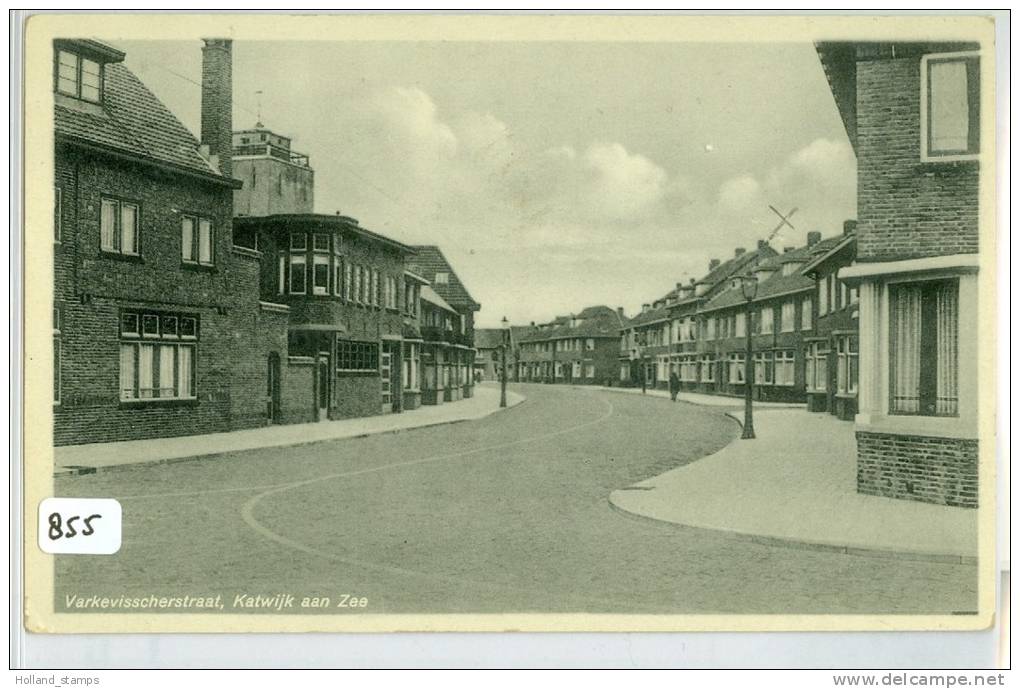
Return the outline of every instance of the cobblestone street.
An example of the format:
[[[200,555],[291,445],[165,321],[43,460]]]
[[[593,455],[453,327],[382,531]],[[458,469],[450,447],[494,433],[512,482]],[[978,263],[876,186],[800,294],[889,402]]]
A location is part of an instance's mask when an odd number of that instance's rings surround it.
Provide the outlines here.
[[[332,607],[345,595],[367,599],[367,604],[346,613],[412,612],[767,613],[948,613],[976,609],[976,567],[810,551],[746,542],[717,532],[682,528],[626,516],[610,508],[608,493],[715,452],[737,436],[740,428],[717,409],[602,391],[525,384],[513,387],[527,396],[525,404],[486,419],[379,436],[238,453],[211,459],[57,479],[56,495],[119,498],[125,511],[123,549],[114,557],[57,557],[56,610],[64,609],[67,595],[222,595],[227,613],[249,612],[231,607],[236,595],[330,596]]]

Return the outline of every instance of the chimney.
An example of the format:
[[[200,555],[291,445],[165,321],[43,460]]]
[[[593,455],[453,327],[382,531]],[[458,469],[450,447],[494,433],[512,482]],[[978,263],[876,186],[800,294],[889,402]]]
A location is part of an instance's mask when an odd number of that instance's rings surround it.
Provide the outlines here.
[[[642,304],[642,313],[646,312],[651,309],[651,305],[647,303],[643,303],[645,304]]]
[[[691,277],[689,281],[689,285],[693,286],[697,283],[696,282],[695,278]]]
[[[850,235],[856,233],[857,225],[857,220],[846,220],[844,222],[843,231],[844,235]]]
[[[786,246],[788,247],[784,247],[784,249],[783,253],[788,253],[794,250],[795,250],[796,247]]]
[[[715,269],[720,265],[720,260],[716,258],[714,258],[710,260],[709,267],[709,272],[710,272]]]
[[[217,167],[223,176],[232,177],[232,40],[220,38],[204,39],[202,73],[201,119],[201,143],[208,147],[210,163]]]
[[[737,258],[744,254],[746,251],[746,249],[742,247],[737,247],[734,251],[734,257]]]
[[[817,243],[821,240],[821,233],[817,231],[812,231],[807,234],[807,245],[812,246]]]
[[[616,312],[618,316],[621,320],[625,320],[624,309],[623,307],[616,307]]]
[[[758,240],[757,243],[757,250],[761,250],[765,249],[768,245],[768,241],[766,240]]]

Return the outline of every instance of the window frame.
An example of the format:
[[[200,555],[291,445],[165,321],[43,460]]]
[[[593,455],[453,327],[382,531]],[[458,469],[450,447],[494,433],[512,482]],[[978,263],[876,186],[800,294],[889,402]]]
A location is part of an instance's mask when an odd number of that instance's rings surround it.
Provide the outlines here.
[[[215,267],[217,255],[216,248],[216,228],[211,218],[196,213],[184,212],[180,214],[181,226],[181,263],[191,266]],[[209,226],[209,261],[201,261],[201,222],[207,222]],[[192,223],[191,258],[184,258],[184,221],[190,219]]]
[[[933,163],[971,161],[979,160],[981,151],[981,124],[982,120],[981,105],[981,51],[959,51],[944,53],[933,53],[922,56],[920,62],[920,159],[922,163]],[[971,117],[976,117],[976,124],[969,127],[968,140],[972,133],[976,138],[975,149],[962,152],[932,153],[931,146],[930,120],[931,116],[930,83],[930,64],[940,62],[976,62],[976,67],[973,71],[977,78],[977,88],[971,89],[969,80],[972,73],[971,68],[967,65],[968,87],[968,124]]]
[[[88,57],[76,51],[58,47],[55,51],[53,72],[54,78],[54,91],[60,95],[95,104],[103,104],[105,91],[105,63]],[[60,56],[62,52],[75,57],[75,66],[74,93],[70,93],[60,88]],[[95,100],[82,96],[83,86],[83,71],[85,61],[96,64],[98,69],[98,81],[97,96]]]
[[[116,196],[111,194],[100,194],[100,216],[99,220],[100,232],[100,250],[102,254],[109,256],[118,256],[134,258],[140,258],[142,254],[141,239],[141,225],[142,205],[139,201]],[[134,220],[134,238],[135,252],[127,252],[123,251],[123,229],[122,224],[123,216],[122,209],[125,205],[134,207],[135,211]],[[113,237],[113,248],[107,248],[103,246],[103,233],[102,229],[103,211],[105,202],[112,202],[115,206]]]
[[[137,404],[197,401],[198,363],[198,351],[200,338],[199,317],[191,313],[125,309],[120,312],[118,320],[118,361],[122,364],[122,358],[126,347],[130,347],[132,352],[132,396],[125,397],[124,381],[121,377],[123,370],[118,373],[118,398],[120,403]],[[151,396],[143,397],[139,367],[142,347],[152,347],[151,374],[155,375],[161,368],[161,358],[165,347],[173,348],[174,355],[172,379],[174,393],[170,396],[162,396],[162,388],[145,388],[156,392]],[[181,359],[180,350],[187,348],[190,353],[190,369],[188,379],[189,395],[180,395],[181,375],[180,371]],[[146,318],[156,319],[157,331],[153,334],[146,333],[142,325]],[[135,330],[125,328],[126,317],[134,317]],[[192,324],[192,334],[184,334],[184,321]],[[165,331],[164,324],[170,321],[174,322],[173,332]]]

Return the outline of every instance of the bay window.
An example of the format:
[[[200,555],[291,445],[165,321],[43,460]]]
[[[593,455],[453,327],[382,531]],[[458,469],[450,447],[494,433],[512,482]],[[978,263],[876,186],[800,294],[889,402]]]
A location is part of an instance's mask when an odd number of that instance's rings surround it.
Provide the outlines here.
[[[329,295],[330,256],[324,255],[315,254],[313,257],[313,266],[312,275],[313,279],[312,286],[312,291],[314,295]]]

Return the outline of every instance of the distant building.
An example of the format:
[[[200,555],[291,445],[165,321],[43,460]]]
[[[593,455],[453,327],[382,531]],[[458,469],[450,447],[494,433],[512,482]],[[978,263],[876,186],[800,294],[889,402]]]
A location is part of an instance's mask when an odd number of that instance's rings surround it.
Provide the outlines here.
[[[979,182],[983,154],[992,142],[981,142],[982,118],[992,117],[980,107],[982,58],[978,44],[821,42],[815,46],[858,161],[858,217],[855,264],[839,269],[838,278],[860,289],[860,377],[855,427],[858,453],[857,486],[861,493],[974,508],[978,502],[978,362]]]
[[[123,65],[124,53],[94,40],[59,40],[54,42],[55,201],[54,218],[54,441],[58,445],[216,432],[264,424],[272,411],[267,399],[267,360],[286,352],[286,315],[258,303],[259,253],[233,246],[231,221],[234,190],[240,187],[231,170],[231,40],[207,39],[203,48],[201,142]]]
[[[558,317],[549,323],[541,324],[520,339],[520,359],[517,365],[518,380],[529,382],[612,385],[616,381],[620,336],[623,320],[622,309],[615,310],[607,306],[591,306],[574,315]]]
[[[482,307],[473,298],[439,247],[432,245],[414,246],[415,253],[408,261],[408,270],[424,279],[428,284],[422,286],[422,316],[422,336],[424,340],[422,354],[422,400],[426,405],[472,397],[474,389],[473,373],[475,356],[474,341],[474,314]]]
[[[815,281],[813,300],[814,314],[814,329],[804,337],[805,357],[805,387],[808,409],[812,411],[825,411],[844,420],[853,420],[856,414],[859,382],[859,301],[856,289],[839,280],[837,271],[853,262],[856,250],[856,221],[847,221],[844,226],[844,235],[828,245],[824,251],[814,253],[801,272]]]
[[[259,122],[254,129],[235,131],[232,135],[232,155],[234,176],[243,182],[243,187],[234,191],[234,214],[240,216],[264,216],[282,214],[303,214],[312,213],[314,209],[314,172],[310,165],[308,156],[291,150],[291,139],[266,129]]]

